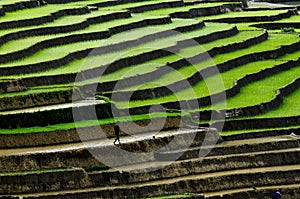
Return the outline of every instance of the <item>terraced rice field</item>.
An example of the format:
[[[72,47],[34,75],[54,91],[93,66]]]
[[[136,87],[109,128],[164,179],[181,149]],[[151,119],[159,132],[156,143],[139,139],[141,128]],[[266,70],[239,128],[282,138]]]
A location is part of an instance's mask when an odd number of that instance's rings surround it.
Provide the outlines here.
[[[16,0],[12,1],[0,0],[0,19],[0,198],[223,198],[270,198],[272,192],[280,190],[284,198],[300,198],[300,136],[300,88],[300,62],[299,17],[297,5],[252,8],[239,1],[225,2],[220,1],[148,0]],[[114,136],[113,127],[114,122],[119,122],[121,129],[121,144],[113,145]]]

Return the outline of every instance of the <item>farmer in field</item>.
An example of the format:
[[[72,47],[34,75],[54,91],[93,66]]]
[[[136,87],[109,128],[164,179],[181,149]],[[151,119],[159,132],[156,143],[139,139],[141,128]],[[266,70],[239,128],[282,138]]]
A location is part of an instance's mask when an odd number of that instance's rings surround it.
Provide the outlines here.
[[[272,194],[272,199],[280,199],[281,197],[281,195],[279,191],[276,192]]]
[[[119,136],[120,132],[120,128],[118,123],[115,123],[114,126],[115,139],[114,143],[115,145],[116,141],[120,142],[118,143],[121,144]]]

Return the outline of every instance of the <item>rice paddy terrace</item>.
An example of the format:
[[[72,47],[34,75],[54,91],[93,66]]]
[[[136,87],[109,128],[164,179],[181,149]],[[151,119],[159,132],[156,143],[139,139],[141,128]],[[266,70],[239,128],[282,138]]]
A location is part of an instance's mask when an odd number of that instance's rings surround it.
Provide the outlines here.
[[[246,1],[141,0],[0,0],[0,198],[219,198],[269,198],[273,192],[280,190],[283,198],[291,199],[300,198],[300,58],[300,40],[298,35],[300,20],[297,6],[247,7]],[[114,138],[113,125],[117,120],[121,128],[121,144],[113,145]]]

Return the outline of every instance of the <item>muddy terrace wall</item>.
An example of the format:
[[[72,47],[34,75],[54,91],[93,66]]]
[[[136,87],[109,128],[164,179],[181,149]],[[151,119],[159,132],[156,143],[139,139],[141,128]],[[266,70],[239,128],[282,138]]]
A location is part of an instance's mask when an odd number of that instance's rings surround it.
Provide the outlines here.
[[[11,174],[1,175],[0,176],[1,183],[0,194],[5,194],[5,195],[9,194],[26,193],[32,193],[48,191],[60,191],[70,189],[89,187],[91,183],[90,182],[87,173],[85,173],[83,169],[66,169],[64,170],[57,170],[42,172],[44,171],[32,173]]]
[[[37,133],[17,134],[0,134],[0,148],[14,148],[36,146],[52,145],[59,144],[77,142],[81,142],[82,140],[79,136],[76,129],[71,129],[67,130],[58,130],[54,131]],[[184,127],[190,124],[189,118],[173,117],[169,117],[165,118],[156,118],[151,120],[145,120],[135,121],[134,124],[144,127],[144,132],[156,132],[161,130],[168,130],[177,129],[180,127]],[[104,138],[99,132],[100,129],[99,126],[94,126],[90,127],[80,128],[80,132],[86,132],[85,136],[87,140],[94,140],[106,138],[110,138],[114,137],[113,124],[109,124],[105,125],[101,125],[101,128],[105,134]],[[144,133],[139,130],[133,127],[132,122],[123,122],[119,124],[121,124],[122,130],[131,134]],[[121,131],[120,135],[123,136],[128,135]],[[153,125],[147,125],[152,121]],[[157,128],[162,127],[162,129]]]
[[[226,176],[215,177],[204,179],[185,180],[177,181],[171,184],[161,184],[151,185],[143,187],[133,187],[130,189],[127,188],[126,191],[128,197],[142,196],[155,196],[162,195],[170,190],[175,190],[179,193],[196,192],[226,190],[230,188],[239,188],[252,187],[254,182],[257,186],[262,185],[277,185],[284,182],[289,181],[292,183],[299,181],[296,177],[299,171],[289,171],[287,172],[270,172],[264,173],[246,174]],[[118,189],[108,191],[98,192],[99,196],[105,198],[109,196],[113,196],[113,198],[122,198],[122,195],[125,189]],[[276,177],[274,180],[274,175]],[[287,180],[287,175],[289,179]],[[210,186],[213,184],[214,186]]]
[[[283,135],[290,135],[291,133],[295,133],[296,135],[300,135],[300,128],[296,128],[290,127],[288,129],[278,130],[274,130],[256,131],[250,133],[246,133],[231,135],[222,136],[222,139],[225,141],[236,140],[247,139],[263,137],[269,137]]]
[[[6,129],[10,129],[26,127],[40,126],[44,126],[56,124],[67,123],[71,123],[74,121],[73,116],[74,111],[79,114],[84,114],[83,118],[87,120],[90,118],[93,119],[93,114],[88,111],[92,110],[90,109],[95,110],[98,120],[99,119],[111,118],[111,109],[112,103],[103,103],[95,105],[76,107],[61,108],[41,111],[37,111],[22,113],[0,115],[0,123],[1,128]]]
[[[67,169],[64,171],[54,171],[47,173],[43,172],[39,173],[25,174],[13,174],[6,178],[7,174],[0,176],[1,181],[6,185],[2,192],[11,193],[18,193],[22,188],[22,192],[29,192],[33,189],[40,191],[47,191],[64,188],[64,189],[81,188],[91,186],[102,186],[102,187],[118,185],[129,185],[135,183],[140,183],[155,180],[174,178],[190,174],[194,175],[212,172],[225,171],[229,170],[276,166],[281,165],[298,164],[300,159],[298,151],[291,151],[289,152],[276,152],[260,153],[249,156],[249,154],[228,156],[220,156],[201,159],[195,159],[191,161],[177,161],[159,170],[151,171],[141,170],[143,173],[126,172],[112,171],[114,170],[88,173],[86,174],[79,169]],[[290,177],[280,175],[274,179],[274,177],[270,178],[272,183],[275,181],[282,180],[292,181],[297,178],[296,171],[288,175]],[[59,177],[65,179],[62,185],[52,186],[44,186],[53,182],[53,178],[56,179]],[[225,190],[235,186],[230,176],[227,176],[222,184],[228,183],[229,187],[223,188]],[[233,178],[240,178],[237,182],[243,182],[245,175],[243,174],[232,174]],[[213,189],[211,183],[201,183],[205,190],[207,185],[209,190]],[[257,187],[261,179],[253,179],[251,182]],[[207,179],[208,181],[212,180],[214,182],[223,176],[217,176]],[[63,187],[73,179],[78,179],[69,187]],[[20,180],[20,176],[27,176],[22,180]],[[26,182],[26,186],[21,186],[25,180]],[[275,171],[273,175],[277,176]],[[10,188],[15,187],[15,189]]]
[[[234,154],[252,153],[265,151],[266,152],[270,151],[275,150],[298,148],[299,146],[300,141],[290,137],[291,138],[285,141],[275,141],[270,139],[270,141],[269,142],[253,144],[243,144],[231,146],[218,146],[220,145],[212,146],[208,146],[205,148],[193,148],[183,151],[179,151],[181,152],[175,151],[157,152],[155,155],[156,159],[161,161],[172,160],[171,158],[178,154],[179,153],[183,153],[181,157],[178,159],[182,160],[186,160],[195,158],[199,158],[200,151],[201,149],[201,154],[207,153],[206,157],[214,156],[218,156]]]
[[[112,171],[114,170],[107,171],[87,173],[80,169],[53,170],[52,172],[48,172],[21,174],[5,174],[0,176],[1,181],[3,186],[2,187],[1,194],[11,194],[23,192],[23,193],[35,191],[36,192],[44,192],[49,191],[74,189],[79,188],[99,186],[104,187],[118,185],[129,185],[135,183],[140,183],[155,180],[180,177],[192,173],[195,175],[210,172],[224,171],[228,169],[244,168],[246,166],[253,168],[257,168],[255,157],[261,161],[260,165],[268,166],[272,166],[271,160],[265,153],[264,155],[260,154],[249,158],[251,159],[244,164],[242,163],[242,159],[247,159],[247,156],[238,157],[222,158],[219,159],[215,158],[210,162],[209,160],[201,159],[185,162],[174,162],[170,165],[158,170],[149,172],[145,171],[141,173]],[[279,165],[286,165],[292,163],[293,161],[284,162],[285,160],[282,153],[275,156],[275,160],[280,160]],[[63,179],[61,184],[51,185],[58,178]],[[295,153],[287,155],[291,155],[291,159],[295,160]],[[255,184],[256,180],[251,182]],[[211,184],[207,184],[209,187]]]
[[[50,153],[32,153],[34,154],[26,153],[24,154],[20,153],[15,155],[3,156],[0,157],[0,161],[1,163],[0,168],[1,172],[29,171],[49,169],[62,168],[84,167],[88,167],[92,165],[103,165],[91,155],[88,150],[78,149],[79,150],[67,151],[57,151]]]
[[[98,165],[102,165],[103,164],[94,158],[87,149],[72,149],[74,150],[60,151],[50,152],[50,151],[38,153],[19,153],[15,155],[3,156],[0,157],[0,171],[6,172],[7,171],[23,171],[59,168],[87,167]],[[145,140],[122,144],[120,147],[129,151],[140,153],[141,152],[150,152],[166,146],[166,144],[173,140],[174,140],[174,136],[173,135],[166,137],[158,137],[152,140],[150,138]],[[177,148],[178,147],[188,147],[186,141],[188,139],[195,137],[192,141],[191,146],[197,146],[202,144],[204,138],[207,133],[210,135],[211,142],[215,142],[215,139],[220,139],[219,135],[215,132],[208,131],[202,130],[194,130],[195,134],[188,132],[184,132],[176,136],[173,146]],[[94,147],[90,149],[95,154],[109,154],[114,148],[112,143],[105,146]],[[153,154],[141,154],[137,162],[147,162],[155,160]],[[124,163],[116,161],[119,165],[114,166],[123,166]],[[112,156],[102,157],[103,158],[113,158]],[[128,158],[124,156],[123,158]],[[119,159],[119,157],[114,157]]]
[[[127,197],[133,198],[139,196],[147,197],[163,195],[171,190],[176,190],[176,193],[197,192],[211,191],[226,190],[230,188],[245,188],[252,187],[254,181],[257,186],[269,185],[277,185],[288,181],[291,183],[300,181],[296,177],[298,171],[285,171],[281,172],[280,171],[276,172],[257,173],[251,174],[241,174],[226,176],[215,177],[203,179],[193,179],[183,180],[177,181],[173,183],[167,183],[137,187],[134,185],[128,187],[111,189],[111,188],[100,191],[96,191],[76,193],[77,198],[123,198],[125,191]],[[71,198],[75,196],[72,194],[65,194],[61,197],[66,198]],[[45,196],[41,198],[51,198],[51,196]],[[217,185],[212,187],[211,184]],[[275,179],[274,176],[278,176]],[[56,198],[60,198],[58,195]]]
[[[262,28],[270,30],[274,30],[278,29],[291,27],[296,28],[300,28],[300,24],[298,23],[287,22],[283,23],[275,22],[271,22],[273,23],[263,23],[250,25],[251,27],[255,27]]]
[[[71,89],[67,89],[63,91],[44,92],[40,93],[35,93],[24,95],[19,95],[8,97],[6,97],[0,98],[0,110],[3,111],[15,110],[19,109],[35,107],[40,106],[58,104],[69,103],[73,100],[75,101],[82,100],[82,97],[78,95],[73,95],[73,90]],[[72,96],[74,97],[72,100]]]
[[[271,167],[271,166],[286,165],[290,164],[299,163],[297,159],[299,156],[296,151],[292,152],[288,152],[287,154],[292,156],[289,160],[284,153],[256,154],[252,156],[247,155],[247,154],[239,156],[232,156],[224,157],[220,156],[202,159],[195,159],[188,161],[177,161],[159,170],[153,171],[139,170],[144,172],[140,173],[126,172],[121,173],[117,171],[101,172],[90,173],[89,175],[93,183],[97,186],[107,186],[107,184],[113,185],[120,184],[124,184],[138,183],[160,179],[165,179],[174,178],[190,174],[197,175],[197,174],[210,173],[215,172],[248,168]],[[109,180],[103,180],[108,178],[109,175]],[[259,159],[259,165],[257,163]],[[268,157],[269,154],[271,158]]]
[[[4,82],[1,84],[0,85],[0,93],[16,92],[20,92],[28,89],[26,87],[24,84],[21,79],[11,79],[11,80]]]

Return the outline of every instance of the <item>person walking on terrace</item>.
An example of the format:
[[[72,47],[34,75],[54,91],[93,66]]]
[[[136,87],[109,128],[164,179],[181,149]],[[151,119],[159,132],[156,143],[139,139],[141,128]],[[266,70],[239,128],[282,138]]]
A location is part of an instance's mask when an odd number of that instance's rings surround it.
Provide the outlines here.
[[[114,143],[115,145],[116,141],[120,142],[118,143],[121,144],[119,136],[120,136],[120,128],[118,123],[115,123],[114,126],[115,139]]]

